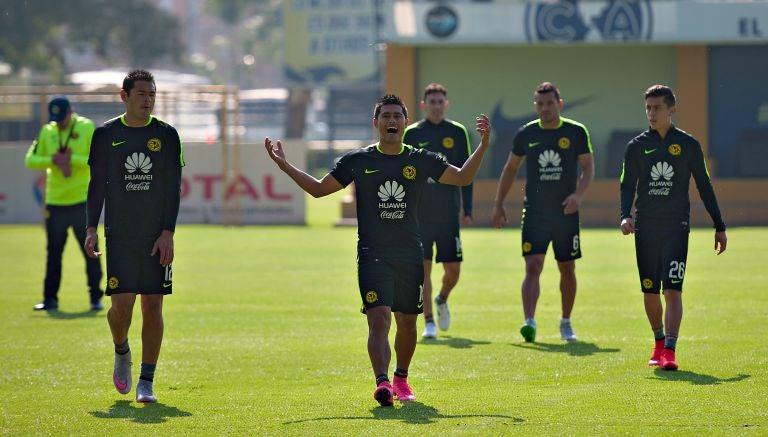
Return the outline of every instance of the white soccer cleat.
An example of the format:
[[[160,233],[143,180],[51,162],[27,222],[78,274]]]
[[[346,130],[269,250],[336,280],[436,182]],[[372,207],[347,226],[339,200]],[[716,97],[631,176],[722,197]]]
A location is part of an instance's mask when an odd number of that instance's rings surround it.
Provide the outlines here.
[[[422,336],[424,339],[433,339],[437,338],[437,329],[435,325],[434,321],[430,321],[425,324],[425,328],[423,333]]]
[[[136,387],[136,401],[142,403],[157,403],[157,398],[153,392],[153,385],[151,381],[140,380]]]
[[[560,327],[561,339],[568,342],[574,342],[579,340],[573,329],[570,321],[560,320]]]
[[[131,374],[131,367],[132,363],[131,352],[129,351],[125,354],[115,354],[113,376],[113,383],[117,391],[122,394],[126,394],[130,392],[132,383]]]
[[[439,303],[439,295],[434,299],[437,315],[437,320],[439,328],[444,331],[448,330],[450,326],[451,321],[451,317],[450,312],[448,308],[447,301]]]

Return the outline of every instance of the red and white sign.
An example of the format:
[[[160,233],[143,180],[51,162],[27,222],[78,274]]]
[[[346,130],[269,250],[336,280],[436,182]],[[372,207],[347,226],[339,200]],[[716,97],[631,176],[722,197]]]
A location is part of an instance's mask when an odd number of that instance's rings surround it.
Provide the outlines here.
[[[221,148],[203,144],[196,144],[183,147],[186,164],[183,173],[181,194],[182,198],[179,219],[179,223],[285,224],[305,224],[305,194],[290,178],[277,168],[268,156],[261,144],[248,144],[240,147],[239,173],[235,174],[231,169],[225,174],[222,162],[223,155]],[[285,145],[292,163],[300,168],[304,167],[304,146],[300,143]]]
[[[181,202],[178,223],[276,224],[305,224],[305,194],[288,176],[277,168],[265,152],[262,144],[247,144],[240,147],[239,172],[235,173],[230,165],[228,169],[224,169],[222,148],[214,145],[193,143],[183,145],[186,165],[182,173]],[[24,156],[30,144],[17,144],[0,148],[0,223],[38,223],[42,221],[42,194],[41,173],[25,169]],[[299,142],[284,145],[293,164],[300,168],[305,166],[304,145]]]

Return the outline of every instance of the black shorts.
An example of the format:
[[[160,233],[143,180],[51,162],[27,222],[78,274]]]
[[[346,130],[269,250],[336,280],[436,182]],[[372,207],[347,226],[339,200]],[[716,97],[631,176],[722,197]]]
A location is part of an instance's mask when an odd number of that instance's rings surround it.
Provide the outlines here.
[[[682,291],[688,249],[689,229],[685,227],[681,229],[668,229],[661,231],[645,226],[641,228],[639,225],[635,232],[635,243],[637,263],[642,292],[658,294],[663,289],[670,289]]]
[[[522,256],[537,254],[546,254],[550,242],[552,242],[553,250],[557,261],[562,262],[578,259],[582,256],[580,244],[580,225],[578,212],[566,215],[559,212],[548,214],[539,213],[529,214],[524,209],[522,223]]]
[[[408,314],[421,314],[423,310],[423,287],[424,269],[422,260],[405,261],[379,257],[362,250],[358,250],[358,279],[364,314],[366,309],[381,306],[389,306],[392,311]]]
[[[170,265],[165,267],[160,264],[160,256],[159,251],[153,256],[149,256],[155,240],[148,239],[140,240],[117,240],[109,237],[106,242],[107,270],[107,280],[106,295],[126,293],[147,294],[172,294],[172,270]]]
[[[462,262],[463,258],[462,247],[460,237],[460,228],[458,219],[454,222],[421,222],[420,227],[421,239],[424,252],[424,260],[432,261],[433,253],[433,244],[437,248],[435,261],[439,263],[442,262]]]

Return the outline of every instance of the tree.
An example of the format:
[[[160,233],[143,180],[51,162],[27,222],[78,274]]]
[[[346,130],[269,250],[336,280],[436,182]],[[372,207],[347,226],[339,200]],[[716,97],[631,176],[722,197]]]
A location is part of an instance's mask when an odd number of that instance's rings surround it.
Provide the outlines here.
[[[9,64],[15,74],[23,68],[46,72],[54,82],[62,83],[67,72],[65,49],[81,51],[91,50],[98,56],[108,62],[114,62],[119,59],[138,67],[148,67],[160,60],[167,58],[178,62],[183,52],[178,21],[167,12],[156,7],[147,0],[123,0],[116,2],[109,0],[0,0],[0,60]]]

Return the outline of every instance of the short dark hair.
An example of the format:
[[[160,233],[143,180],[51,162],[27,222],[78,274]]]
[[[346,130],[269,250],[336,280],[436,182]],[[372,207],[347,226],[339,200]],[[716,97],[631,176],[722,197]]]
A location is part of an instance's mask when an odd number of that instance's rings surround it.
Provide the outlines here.
[[[154,84],[155,82],[153,75],[149,72],[145,70],[141,69],[136,69],[129,72],[126,76],[123,81],[122,89],[126,91],[129,95],[132,89],[137,81],[145,81],[150,82]]]
[[[558,89],[555,85],[550,82],[543,82],[536,87],[535,93],[538,94],[554,93],[556,100],[560,101],[560,93]]]
[[[665,103],[668,107],[672,107],[676,105],[676,97],[673,91],[670,87],[663,85],[657,84],[652,86],[647,89],[644,95],[644,99],[648,99],[650,97],[663,97]]]
[[[407,109],[405,105],[401,99],[397,96],[393,94],[386,94],[378,100],[374,108],[374,119],[377,119],[380,114],[382,106],[387,105],[398,105],[402,108],[403,114],[407,119]]]
[[[423,99],[426,100],[429,94],[442,93],[444,97],[447,97],[447,92],[446,88],[442,85],[437,83],[431,83],[425,87]]]

